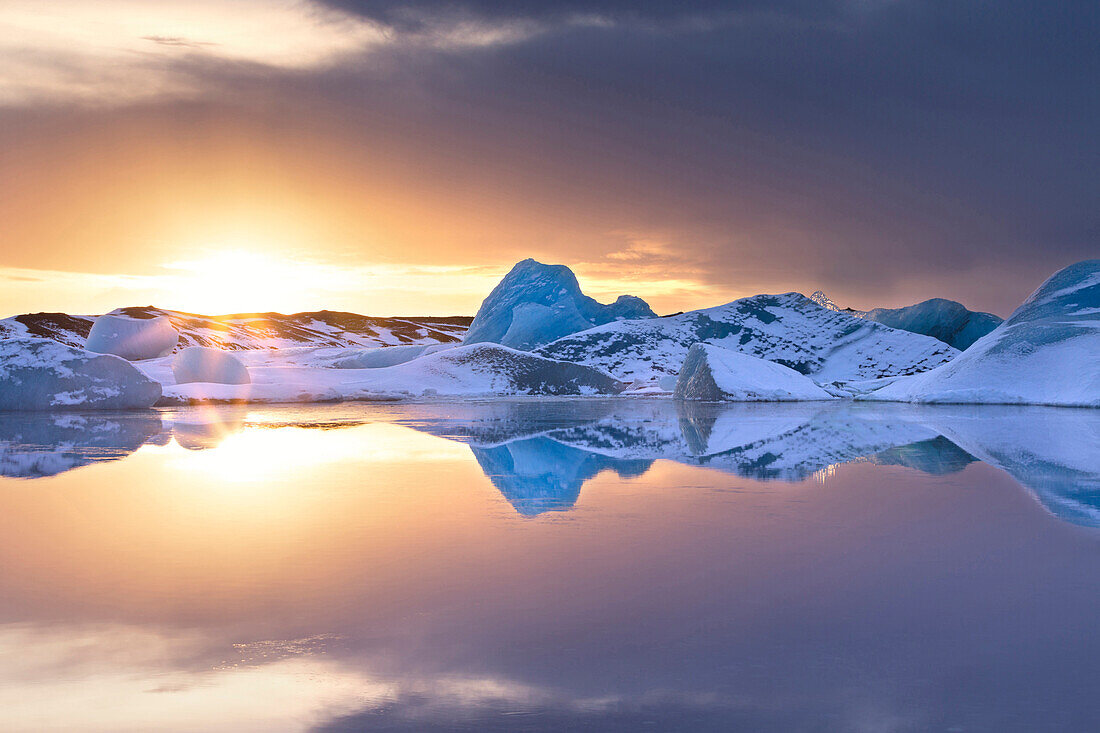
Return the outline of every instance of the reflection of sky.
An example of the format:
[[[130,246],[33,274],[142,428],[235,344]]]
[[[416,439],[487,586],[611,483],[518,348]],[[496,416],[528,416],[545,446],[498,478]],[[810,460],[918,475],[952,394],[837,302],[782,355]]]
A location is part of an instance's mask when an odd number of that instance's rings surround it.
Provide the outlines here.
[[[519,433],[533,440],[569,425],[547,408],[457,407],[448,422],[444,407],[341,408],[313,413],[344,428],[294,428],[311,412],[267,410],[223,421],[165,412],[164,425],[229,424],[217,447],[193,451],[171,441],[42,480],[0,480],[0,704],[6,730],[132,730],[429,729],[439,721],[466,721],[472,730],[555,729],[581,724],[619,731],[693,721],[692,729],[791,730],[821,722],[824,730],[1084,730],[1099,710],[1091,694],[1100,669],[1095,623],[1100,593],[1096,532],[1053,518],[1007,475],[979,462],[910,464],[913,448],[854,463],[831,464],[824,486],[811,471],[803,480],[763,481],[676,460],[656,460],[643,472],[605,470],[586,477],[574,510],[520,517],[466,445],[425,432],[428,426],[490,450],[478,437]],[[635,414],[654,435],[654,414]],[[958,441],[965,430],[957,413],[951,413]]]

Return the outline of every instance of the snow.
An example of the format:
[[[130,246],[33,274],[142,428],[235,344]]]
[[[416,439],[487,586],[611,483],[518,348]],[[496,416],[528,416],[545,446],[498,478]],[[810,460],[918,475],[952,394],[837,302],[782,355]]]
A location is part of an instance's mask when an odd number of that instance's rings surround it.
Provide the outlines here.
[[[1004,321],[994,314],[970,311],[957,301],[935,298],[914,305],[896,309],[875,308],[865,314],[864,318],[895,328],[931,336],[960,350],[965,350],[980,338],[994,329]]]
[[[146,318],[140,319],[119,315],[107,314],[97,318],[91,327],[87,339],[86,349],[93,352],[116,355],[128,360],[139,360],[157,358],[170,353],[175,347],[180,336],[167,317]]]
[[[784,365],[703,343],[698,343],[691,346],[679,375],[674,394],[677,399],[717,401],[773,401],[829,400],[834,398],[807,377]]]
[[[172,363],[172,371],[176,384],[195,383],[208,383],[232,385],[246,385],[251,383],[248,370],[241,362],[230,353],[213,348],[196,346],[184,349],[175,356]]]
[[[476,344],[442,350],[391,366],[359,369],[331,368],[334,349],[297,349],[257,352],[234,352],[247,366],[252,382],[248,385],[176,383],[162,360],[142,363],[146,373],[164,383],[164,403],[184,403],[197,401],[302,402],[327,402],[345,400],[384,400],[441,397],[479,397],[509,395],[606,395],[619,393],[624,386],[609,375],[593,368],[558,361],[494,344]]]
[[[651,318],[656,316],[643,300],[630,296],[620,296],[613,304],[604,305],[583,294],[573,272],[564,265],[547,265],[528,259],[516,264],[482,303],[464,339],[465,344],[492,342],[519,349],[531,349],[550,342],[560,337],[602,324],[626,319]]]
[[[610,323],[559,339],[535,351],[542,355],[597,367],[622,380],[632,382],[631,393],[655,393],[669,387],[668,376],[676,377],[691,345],[704,342],[788,366],[823,386],[916,373],[943,364],[959,352],[933,338],[901,331],[818,306],[799,293],[778,295],[760,295],[738,300],[725,305],[666,317]]]
[[[361,369],[378,368],[392,366],[410,361],[415,358],[452,347],[452,344],[420,344],[414,345],[382,347],[361,349],[332,362],[333,367],[343,369]]]
[[[111,355],[95,354],[47,339],[33,338],[0,339],[0,410],[43,410],[63,408],[100,409],[118,409],[145,408],[153,405],[161,395],[161,387],[124,359]]]
[[[976,342],[956,359],[934,370],[902,379],[861,397],[862,399],[935,403],[994,403],[1100,407],[1100,316],[1089,311],[1100,305],[1100,260],[1089,260],[1068,267],[1052,276],[1000,326]]]

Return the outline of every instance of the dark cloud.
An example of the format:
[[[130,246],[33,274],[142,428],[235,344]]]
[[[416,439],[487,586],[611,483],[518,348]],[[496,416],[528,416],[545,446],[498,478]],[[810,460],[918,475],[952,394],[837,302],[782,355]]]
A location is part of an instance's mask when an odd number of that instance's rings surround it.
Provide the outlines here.
[[[1003,313],[1053,269],[1097,253],[1100,138],[1094,132],[1100,109],[1100,6],[1094,3],[862,1],[838,3],[563,3],[425,2],[394,4],[340,0],[339,6],[400,27],[411,17],[434,25],[458,15],[488,23],[527,19],[544,23],[543,31],[519,43],[484,49],[452,50],[401,58],[397,73],[460,145],[479,150],[486,143],[502,157],[527,153],[546,176],[568,178],[586,197],[597,191],[605,211],[623,227],[679,231],[683,246],[704,250],[719,278],[779,264],[848,294],[865,291],[877,298],[905,279],[935,282],[967,270],[994,280],[1010,277],[1005,294],[993,301],[993,283],[973,283],[978,301]],[[348,99],[377,88],[351,73],[343,78]],[[587,14],[618,21],[598,26],[569,24],[566,19]],[[694,24],[662,23],[689,17]]]
[[[555,2],[532,0],[415,0],[409,2],[395,2],[387,0],[323,0],[326,5],[359,15],[400,30],[413,31],[455,20],[487,22],[491,23],[521,21],[557,22],[585,19],[616,21],[666,22],[696,18],[719,19],[745,13],[797,13],[808,16],[828,17],[842,4],[832,0],[684,0],[680,2],[658,2],[651,0],[563,0]]]

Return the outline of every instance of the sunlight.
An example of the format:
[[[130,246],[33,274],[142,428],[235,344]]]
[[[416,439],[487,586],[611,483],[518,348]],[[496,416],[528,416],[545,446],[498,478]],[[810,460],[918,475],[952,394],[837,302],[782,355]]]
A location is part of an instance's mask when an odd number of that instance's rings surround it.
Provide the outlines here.
[[[165,267],[174,272],[166,296],[169,302],[183,304],[183,308],[206,314],[247,313],[275,310],[289,312],[308,309],[311,287],[324,283],[335,285],[333,279],[343,279],[336,268],[284,259],[242,248],[219,250],[200,259],[167,263]]]

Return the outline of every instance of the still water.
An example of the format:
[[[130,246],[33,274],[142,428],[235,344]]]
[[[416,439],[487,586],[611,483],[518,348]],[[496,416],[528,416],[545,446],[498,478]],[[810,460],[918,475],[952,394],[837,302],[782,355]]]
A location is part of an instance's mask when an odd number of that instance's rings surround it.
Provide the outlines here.
[[[325,406],[302,408],[200,408],[125,414],[0,415],[0,730],[24,731],[1092,731],[1100,722],[1100,410],[852,405],[679,405],[674,402],[620,399]]]

